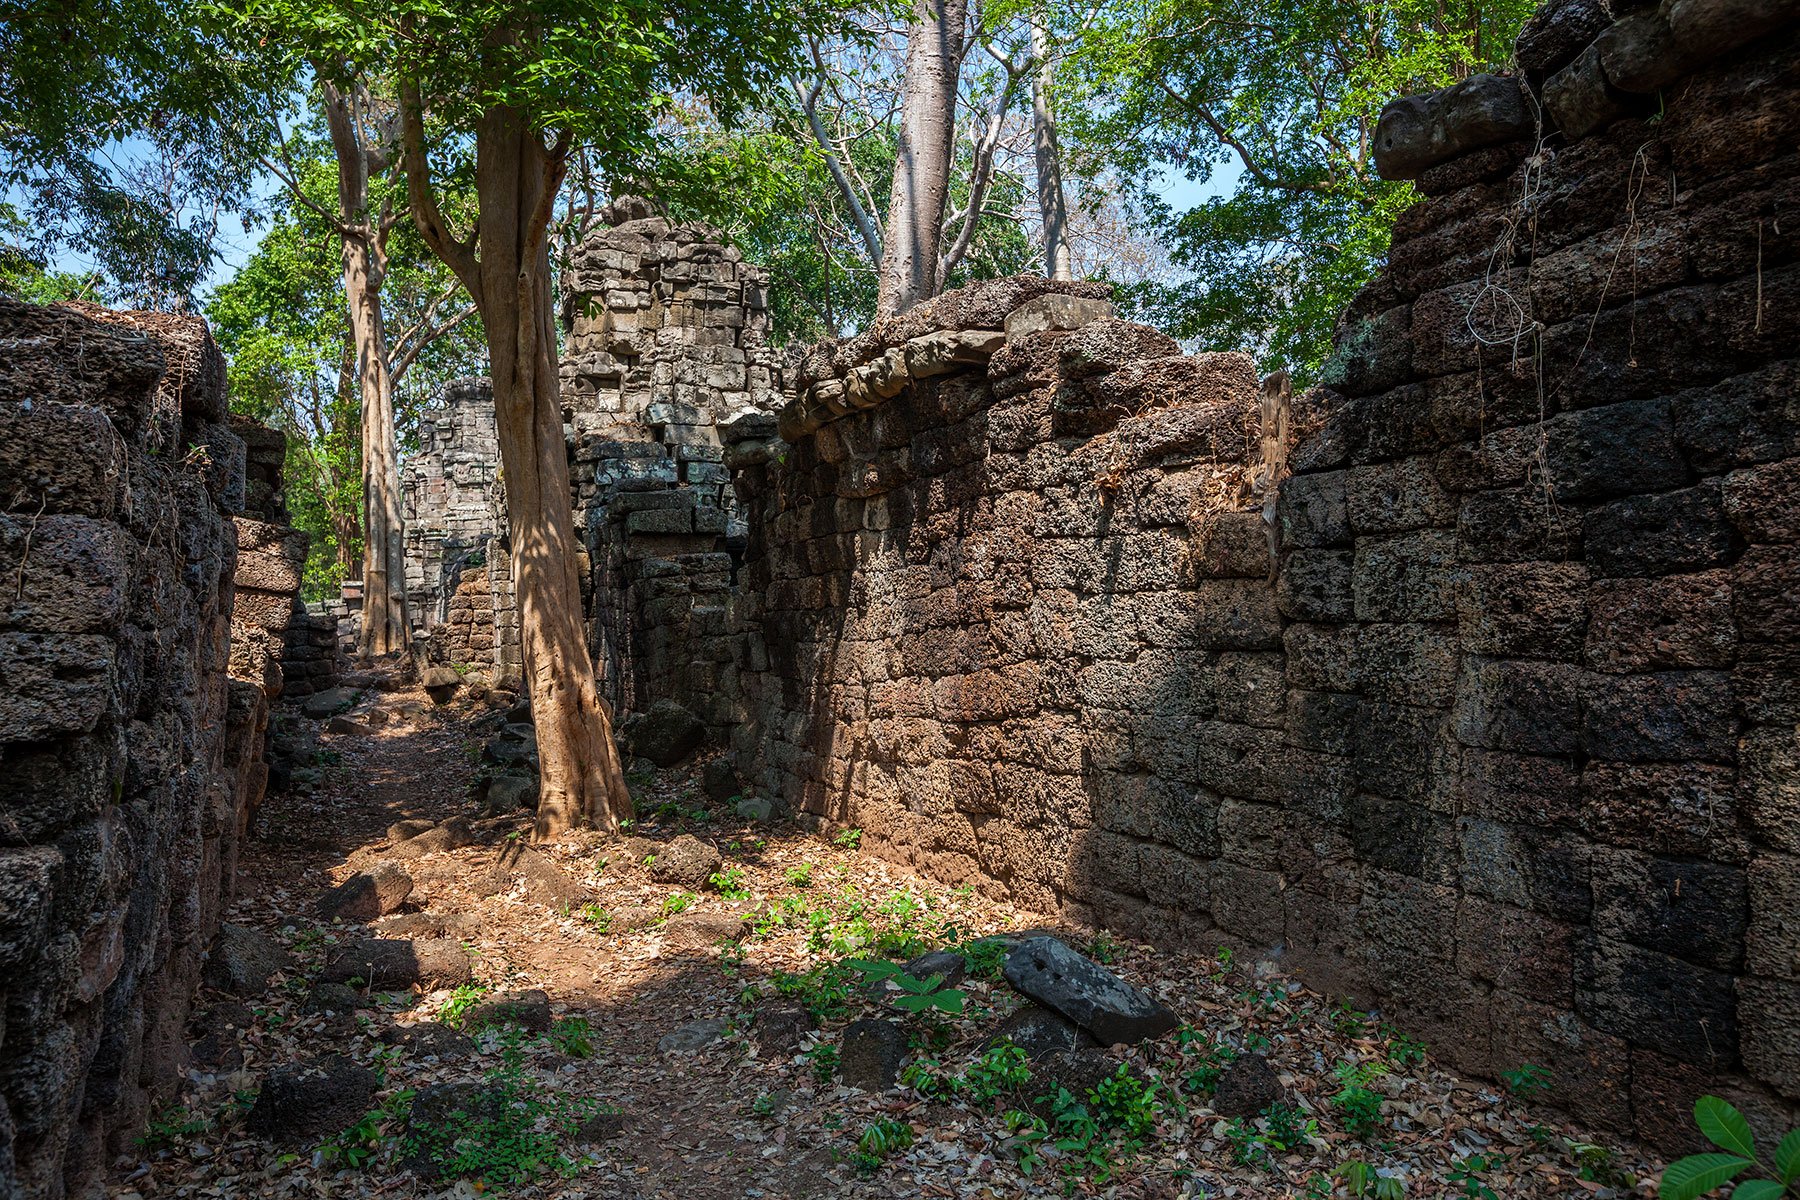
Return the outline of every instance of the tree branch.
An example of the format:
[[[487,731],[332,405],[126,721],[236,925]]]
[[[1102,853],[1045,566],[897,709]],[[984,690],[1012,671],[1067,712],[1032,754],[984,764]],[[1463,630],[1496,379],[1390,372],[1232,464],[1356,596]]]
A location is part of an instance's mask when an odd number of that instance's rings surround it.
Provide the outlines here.
[[[817,111],[817,101],[823,85],[816,81],[805,90],[796,79],[794,86],[800,97],[812,134],[825,159],[827,169],[850,208],[859,236],[872,262],[880,263],[883,233],[876,219],[857,194]]]
[[[439,207],[426,156],[422,104],[416,84],[404,81],[400,86],[402,154],[411,211],[422,238],[437,256],[446,263],[468,291],[477,306],[484,304],[479,268],[472,238],[462,242],[453,236]]]

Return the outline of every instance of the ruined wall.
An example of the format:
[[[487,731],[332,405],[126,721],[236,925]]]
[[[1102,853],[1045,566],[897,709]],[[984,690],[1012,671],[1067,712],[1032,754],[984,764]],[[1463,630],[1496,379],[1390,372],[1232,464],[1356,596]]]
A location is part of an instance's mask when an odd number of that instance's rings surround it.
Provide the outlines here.
[[[258,549],[239,555],[240,536],[259,547],[267,540],[232,528],[249,489],[243,428],[227,424],[223,362],[200,321],[154,314],[115,314],[85,306],[39,308],[0,298],[0,572],[9,582],[0,595],[0,826],[0,1196],[40,1199],[92,1193],[109,1156],[130,1145],[154,1091],[183,1061],[182,1028],[206,947],[228,895],[237,839],[262,784],[260,722],[271,677],[264,657],[237,656],[250,680],[229,680],[233,572],[257,563]]]
[[[1461,1068],[1490,1075],[1528,1062],[1552,1066],[1551,1098],[1591,1121],[1673,1147],[1691,1139],[1691,1100],[1702,1087],[1728,1094],[1770,1130],[1800,1114],[1800,743],[1796,743],[1800,466],[1799,185],[1800,42],[1792,28],[1718,57],[1719,42],[1642,33],[1698,20],[1699,3],[1613,18],[1597,5],[1560,4],[1520,39],[1526,81],[1488,77],[1394,106],[1379,135],[1385,170],[1417,177],[1424,198],[1399,220],[1389,266],[1344,318],[1325,388],[1297,398],[1273,562],[1253,495],[1262,420],[1248,364],[1224,355],[1181,359],[1159,334],[992,287],[952,296],[806,359],[781,430],[795,445],[782,462],[755,440],[729,450],[752,515],[751,553],[737,600],[770,665],[745,677],[755,718],[738,740],[772,792],[865,832],[865,845],[942,879],[970,879],[1032,905],[1158,937],[1226,941],[1275,953],[1317,987],[1373,1004]],[[1646,42],[1681,61],[1658,72],[1663,99],[1581,79]],[[1720,27],[1739,40],[1760,30],[1741,12]]]

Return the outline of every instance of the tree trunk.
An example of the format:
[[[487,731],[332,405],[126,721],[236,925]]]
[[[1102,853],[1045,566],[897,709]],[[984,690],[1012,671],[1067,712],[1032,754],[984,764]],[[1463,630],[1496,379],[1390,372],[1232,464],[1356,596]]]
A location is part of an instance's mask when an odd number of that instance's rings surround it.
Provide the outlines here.
[[[936,294],[941,286],[938,271],[943,216],[947,198],[968,0],[915,0],[914,20],[909,31],[900,134],[884,238],[877,306],[878,317],[901,313]]]
[[[542,838],[585,823],[614,833],[633,810],[606,714],[601,706],[583,628],[567,454],[560,401],[546,232],[549,192],[553,192],[559,167],[520,111],[495,108],[477,122],[478,297],[488,342],[526,673],[540,765],[537,835]]]
[[[392,382],[381,295],[385,269],[384,230],[369,208],[370,161],[385,162],[386,148],[365,146],[354,108],[356,98],[326,81],[321,86],[323,106],[338,168],[339,226],[344,284],[358,376],[361,423],[363,521],[365,532],[362,569],[363,601],[357,654],[364,658],[406,653],[410,646],[410,627],[406,611],[404,544]]]
[[[1031,21],[1031,51],[1036,64],[1033,80],[1033,126],[1037,189],[1041,217],[1045,272],[1048,277],[1058,280],[1073,279],[1072,259],[1067,238],[1067,210],[1060,169],[1060,154],[1049,90],[1053,75],[1048,38],[1042,19],[1034,15]]]
[[[366,238],[346,234],[343,240],[344,277],[352,331],[357,352],[361,407],[362,474],[364,509],[363,604],[357,653],[364,658],[405,653],[410,645],[410,628],[406,609],[404,543],[394,408],[380,292],[381,277]]]

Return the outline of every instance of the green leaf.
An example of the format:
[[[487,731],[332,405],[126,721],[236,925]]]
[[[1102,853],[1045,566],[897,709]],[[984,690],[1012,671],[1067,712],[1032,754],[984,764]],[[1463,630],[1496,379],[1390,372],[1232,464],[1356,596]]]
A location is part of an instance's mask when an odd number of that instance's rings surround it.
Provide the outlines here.
[[[1781,1200],[1787,1190],[1784,1184],[1764,1179],[1756,1179],[1743,1182],[1736,1187],[1732,1194],[1732,1200]]]
[[[1747,1121],[1737,1109],[1718,1097],[1707,1095],[1699,1098],[1695,1106],[1695,1119],[1702,1134],[1723,1150],[1749,1158],[1755,1158],[1753,1138]]]
[[[1672,1163],[1665,1171],[1659,1185],[1659,1200],[1692,1200],[1722,1185],[1753,1164],[1750,1159],[1732,1155],[1708,1153],[1690,1156]]]
[[[1800,1128],[1787,1133],[1780,1143],[1776,1151],[1774,1160],[1777,1173],[1783,1183],[1791,1183],[1800,1178]]]

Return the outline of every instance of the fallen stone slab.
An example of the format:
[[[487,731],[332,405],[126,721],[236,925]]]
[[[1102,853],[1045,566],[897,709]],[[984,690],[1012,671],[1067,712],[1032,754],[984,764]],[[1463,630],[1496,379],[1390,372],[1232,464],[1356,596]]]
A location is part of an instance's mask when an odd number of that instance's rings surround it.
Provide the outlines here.
[[[706,884],[711,875],[719,871],[722,861],[719,851],[710,844],[690,834],[683,834],[668,843],[656,847],[649,868],[650,875],[655,881],[697,890]]]
[[[473,1039],[437,1022],[423,1022],[415,1025],[390,1027],[377,1034],[377,1040],[386,1045],[400,1046],[421,1057],[446,1058],[463,1057],[474,1053],[476,1048]]]
[[[548,1033],[553,1021],[549,998],[544,991],[537,989],[497,993],[468,1009],[463,1018],[464,1028],[476,1030],[491,1026],[516,1025],[531,1032]]]
[[[390,863],[382,863],[368,871],[358,872],[324,894],[317,903],[317,911],[322,918],[361,922],[375,920],[396,910],[413,893],[414,881],[404,870]]]
[[[1093,1039],[1079,1027],[1051,1009],[1032,1003],[1011,1014],[982,1045],[983,1049],[1002,1041],[1008,1041],[1022,1049],[1035,1061],[1047,1059],[1054,1055],[1093,1046]]]
[[[1180,1022],[1172,1012],[1107,969],[1078,954],[1061,941],[1050,937],[1034,937],[1022,943],[1008,955],[1003,969],[1006,979],[1019,992],[1058,1012],[1093,1035],[1102,1045],[1131,1044],[1160,1036],[1174,1030]]]
[[[209,952],[203,972],[203,981],[208,986],[235,996],[248,997],[260,995],[266,990],[273,975],[292,968],[293,960],[287,950],[267,935],[239,925],[223,923]]]
[[[351,707],[362,694],[362,689],[352,686],[337,686],[313,693],[301,703],[301,710],[306,716],[317,719],[324,719]]]
[[[669,917],[664,926],[664,944],[667,948],[691,950],[707,949],[725,942],[739,941],[746,932],[748,922],[740,914],[711,912],[688,912]]]
[[[429,989],[455,986],[469,982],[472,975],[470,957],[457,942],[442,938],[422,941],[402,939],[366,938],[350,942],[328,961],[320,977],[321,982],[348,983],[355,981],[368,988],[423,987]]]
[[[894,1089],[906,1055],[907,1039],[898,1022],[875,1019],[860,1019],[846,1027],[839,1047],[839,1074],[841,1082],[847,1086],[870,1092],[885,1092]]]
[[[807,1033],[816,1028],[816,1022],[808,1010],[801,1008],[784,1008],[759,1011],[756,1016],[753,1037],[758,1053],[766,1057],[777,1057],[790,1055],[796,1051]]]
[[[1265,1057],[1259,1054],[1246,1054],[1234,1059],[1222,1072],[1213,1098],[1212,1109],[1222,1116],[1248,1116],[1262,1112],[1281,1097],[1283,1090],[1275,1073]]]
[[[298,1144],[338,1134],[356,1124],[368,1110],[379,1084],[376,1074],[345,1056],[335,1055],[278,1067],[268,1073],[245,1123],[250,1132],[282,1144]]]
[[[657,1047],[659,1055],[696,1052],[721,1040],[729,1028],[729,1021],[722,1018],[707,1018],[690,1022],[663,1036],[659,1041]]]

